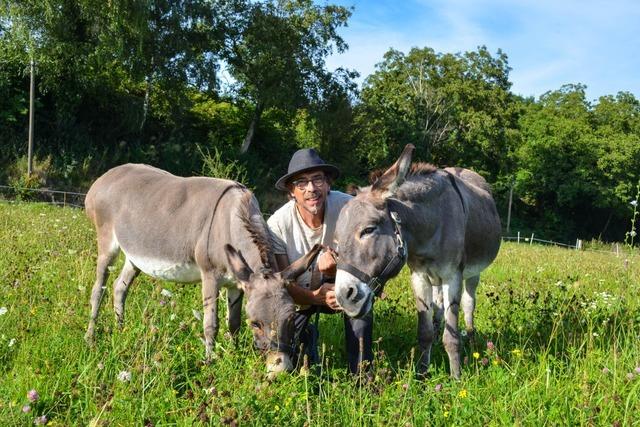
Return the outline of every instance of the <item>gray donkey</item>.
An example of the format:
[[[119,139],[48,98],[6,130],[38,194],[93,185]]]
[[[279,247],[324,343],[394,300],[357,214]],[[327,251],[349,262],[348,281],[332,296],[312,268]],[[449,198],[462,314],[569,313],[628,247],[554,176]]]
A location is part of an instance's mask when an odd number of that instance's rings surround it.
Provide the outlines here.
[[[91,316],[85,338],[90,344],[94,338],[95,324],[110,266],[122,249],[125,255],[124,267],[114,284],[114,310],[119,326],[123,324],[125,299],[130,285],[140,271],[159,279],[178,282],[202,282],[203,318],[206,353],[206,359],[210,360],[218,326],[217,298],[221,287],[227,288],[228,324],[231,333],[236,334],[240,327],[243,291],[247,296],[246,310],[256,347],[267,353],[267,370],[272,374],[293,368],[292,352],[294,304],[285,286],[307,269],[321,248],[316,246],[304,257],[282,272],[275,273],[272,268],[275,264],[268,232],[255,197],[243,186],[233,181],[202,177],[181,178],[147,165],[127,164],[110,169],[91,186],[85,201],[86,212],[96,228],[98,249],[97,276],[91,295]]]
[[[343,208],[336,231],[339,255],[335,288],[338,302],[349,316],[360,317],[371,311],[374,296],[379,296],[387,280],[398,274],[406,261],[411,270],[411,280],[418,313],[418,342],[421,353],[418,368],[425,374],[430,362],[430,354],[435,335],[434,318],[445,321],[443,343],[449,358],[451,376],[460,378],[458,321],[459,305],[462,304],[467,329],[472,333],[476,291],[480,273],[496,258],[501,240],[501,227],[495,204],[488,185],[481,176],[469,170],[458,168],[439,169],[427,164],[411,164],[413,145],[407,145],[396,163],[379,177],[372,186],[359,194]]]

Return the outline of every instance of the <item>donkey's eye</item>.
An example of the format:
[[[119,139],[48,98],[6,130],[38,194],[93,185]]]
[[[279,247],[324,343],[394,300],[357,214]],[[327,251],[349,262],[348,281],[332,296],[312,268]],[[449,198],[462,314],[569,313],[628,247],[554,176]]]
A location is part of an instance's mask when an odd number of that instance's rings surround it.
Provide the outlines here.
[[[250,324],[251,327],[255,329],[261,329],[261,323],[257,321],[252,321]]]
[[[376,229],[376,227],[372,226],[368,227],[367,227],[361,231],[360,238],[362,238],[373,233]]]

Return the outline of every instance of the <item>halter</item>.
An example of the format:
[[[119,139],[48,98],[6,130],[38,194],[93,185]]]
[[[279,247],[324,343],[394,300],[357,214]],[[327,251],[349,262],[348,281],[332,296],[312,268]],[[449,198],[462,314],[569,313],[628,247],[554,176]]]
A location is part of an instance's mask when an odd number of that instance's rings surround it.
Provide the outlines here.
[[[395,276],[405,263],[407,258],[407,254],[406,245],[402,237],[401,228],[401,220],[397,212],[386,209],[392,221],[394,229],[396,244],[396,250],[393,255],[385,257],[385,266],[377,276],[371,276],[358,269],[358,268],[348,263],[339,261],[337,265],[338,269],[346,271],[367,285],[372,291],[376,297],[380,296],[383,286],[391,277]]]

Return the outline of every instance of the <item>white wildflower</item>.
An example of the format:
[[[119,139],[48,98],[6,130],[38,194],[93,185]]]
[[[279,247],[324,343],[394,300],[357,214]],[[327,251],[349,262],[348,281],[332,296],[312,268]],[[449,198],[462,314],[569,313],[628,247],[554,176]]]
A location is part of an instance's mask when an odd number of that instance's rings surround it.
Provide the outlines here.
[[[122,371],[118,374],[117,378],[119,381],[124,382],[129,382],[131,379],[131,373],[127,371]]]
[[[634,200],[630,202],[631,205],[635,207],[636,205],[637,207],[638,201],[639,200]]]
[[[461,330],[460,333],[461,336],[466,337],[467,335],[467,331],[465,330]]]
[[[9,347],[13,347],[14,343],[15,345],[16,340],[17,339],[13,338],[9,341],[8,346]]]
[[[8,311],[9,310],[5,307],[0,307],[0,316],[6,314]]]
[[[593,337],[599,337],[599,333],[595,332],[592,333]]]
[[[173,293],[170,291],[166,289],[162,289],[161,294],[163,296],[169,298],[173,297]]]

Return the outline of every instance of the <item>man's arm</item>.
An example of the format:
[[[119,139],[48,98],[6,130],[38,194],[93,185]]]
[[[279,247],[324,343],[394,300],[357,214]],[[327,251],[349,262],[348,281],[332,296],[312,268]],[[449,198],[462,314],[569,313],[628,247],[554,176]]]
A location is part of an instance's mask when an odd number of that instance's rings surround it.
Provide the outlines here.
[[[299,305],[324,305],[336,310],[340,309],[336,299],[333,284],[324,283],[315,290],[307,289],[296,284],[288,287],[288,290],[295,303]],[[284,254],[275,254],[278,271],[284,270],[289,264],[288,257]]]

